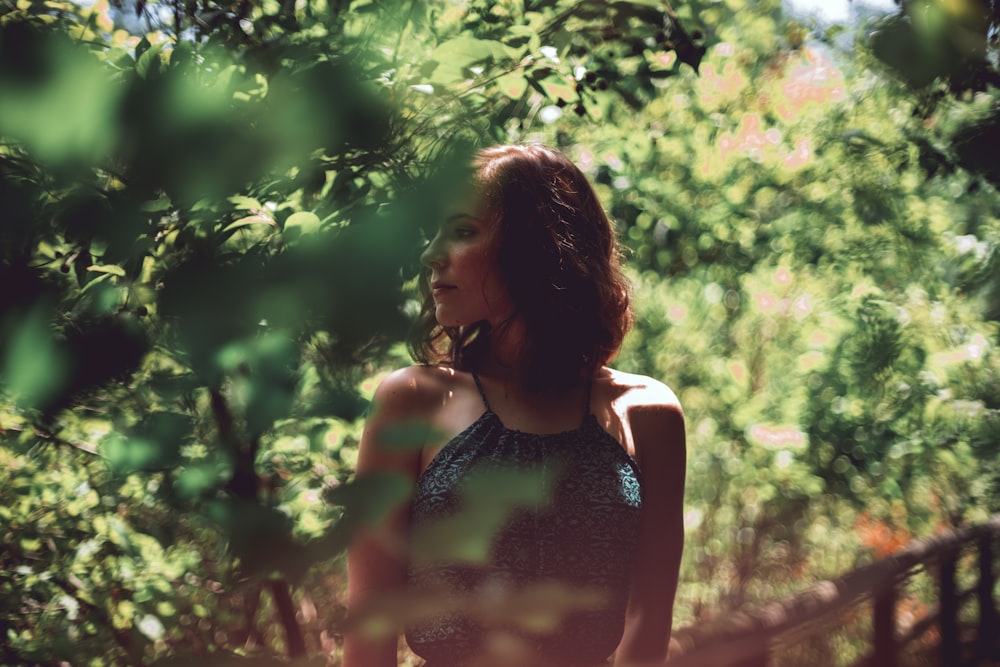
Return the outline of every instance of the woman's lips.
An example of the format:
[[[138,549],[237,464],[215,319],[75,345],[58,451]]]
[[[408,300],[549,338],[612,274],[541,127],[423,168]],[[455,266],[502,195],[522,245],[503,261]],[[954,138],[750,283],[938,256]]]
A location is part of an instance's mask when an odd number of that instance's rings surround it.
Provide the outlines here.
[[[454,285],[449,284],[445,283],[436,282],[431,284],[433,296],[438,296],[456,288]]]

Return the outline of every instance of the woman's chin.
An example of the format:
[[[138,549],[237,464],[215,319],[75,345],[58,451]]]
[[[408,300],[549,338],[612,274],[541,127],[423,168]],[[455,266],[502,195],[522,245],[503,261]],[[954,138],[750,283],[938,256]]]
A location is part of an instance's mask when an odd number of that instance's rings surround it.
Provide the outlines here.
[[[468,324],[465,320],[448,313],[442,313],[439,308],[435,316],[438,323],[440,326],[448,328],[456,328],[464,326]]]

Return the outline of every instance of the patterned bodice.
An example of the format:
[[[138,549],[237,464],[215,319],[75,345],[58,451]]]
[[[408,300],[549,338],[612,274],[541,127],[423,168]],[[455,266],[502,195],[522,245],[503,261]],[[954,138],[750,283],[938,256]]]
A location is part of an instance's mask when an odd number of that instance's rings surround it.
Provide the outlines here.
[[[464,667],[480,654],[495,650],[525,654],[524,662],[579,667],[600,664],[615,650],[622,633],[641,502],[641,475],[634,460],[588,411],[580,427],[556,434],[531,434],[504,427],[484,396],[485,414],[445,445],[418,479],[411,507],[411,562],[408,581],[413,594],[428,602],[405,634],[412,650],[427,660],[427,667]]]

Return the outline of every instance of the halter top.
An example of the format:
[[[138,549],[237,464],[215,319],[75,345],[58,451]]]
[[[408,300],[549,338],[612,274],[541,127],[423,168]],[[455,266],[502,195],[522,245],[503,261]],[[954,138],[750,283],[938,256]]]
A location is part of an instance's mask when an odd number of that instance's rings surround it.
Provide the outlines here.
[[[485,653],[498,651],[526,658],[520,662],[569,667],[587,667],[603,663],[619,644],[623,629],[642,498],[641,474],[635,461],[589,410],[590,385],[586,388],[585,415],[580,427],[559,433],[534,434],[506,428],[491,408],[477,374],[473,376],[485,407],[483,415],[444,446],[417,480],[410,511],[411,549],[408,584],[415,599],[424,600],[405,632],[410,649],[426,660],[426,667],[464,667]]]

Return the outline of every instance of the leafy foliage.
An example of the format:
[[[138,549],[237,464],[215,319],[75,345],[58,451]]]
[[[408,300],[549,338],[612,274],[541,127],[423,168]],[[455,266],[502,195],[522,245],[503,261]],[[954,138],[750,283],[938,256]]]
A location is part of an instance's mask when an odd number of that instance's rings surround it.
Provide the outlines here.
[[[906,539],[1000,510],[997,325],[1000,320],[996,164],[984,150],[998,115],[989,46],[895,80],[883,64],[922,62],[899,57],[901,46],[874,35],[850,56],[781,16],[779,3],[621,2],[471,2],[139,3],[129,8],[25,0],[0,10],[0,274],[8,287],[0,297],[1,457],[9,482],[0,489],[3,663],[134,664],[335,659],[344,625],[339,557],[358,522],[373,522],[407,490],[398,478],[351,482],[361,420],[380,370],[407,362],[399,346],[423,228],[434,224],[467,149],[480,143],[541,139],[567,150],[591,175],[629,246],[638,323],[616,363],[664,379],[681,394],[689,431],[688,541],[678,611],[680,622],[752,604],[897,548]],[[874,30],[923,29],[916,18],[977,4],[909,2]],[[996,16],[975,12],[947,19],[981,32]],[[913,48],[946,49],[941,40],[907,38]]]

